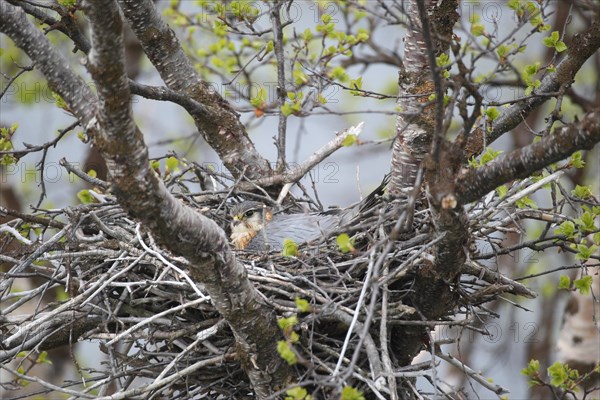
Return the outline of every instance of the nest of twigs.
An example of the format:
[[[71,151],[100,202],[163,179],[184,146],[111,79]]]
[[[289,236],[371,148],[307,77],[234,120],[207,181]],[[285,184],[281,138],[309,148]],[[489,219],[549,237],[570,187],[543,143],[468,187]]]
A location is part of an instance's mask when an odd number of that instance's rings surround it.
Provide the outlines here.
[[[81,368],[80,373],[86,376],[86,388],[81,388],[81,382],[65,382],[63,387],[86,393],[103,394],[110,382],[128,398],[141,393],[152,398],[186,399],[203,397],[235,399],[244,397],[253,391],[237,360],[234,338],[227,324],[215,309],[202,286],[190,278],[187,261],[171,254],[155,244],[151,235],[127,216],[111,195],[95,195],[96,203],[38,213],[34,218],[13,220],[10,225],[16,229],[41,229],[38,234],[44,241],[33,242],[20,251],[24,257],[15,260],[2,282],[3,314],[0,318],[0,330],[3,337],[2,362],[15,358],[19,352],[50,348],[66,334],[72,340],[99,340],[101,351],[106,354],[105,368],[98,370]],[[284,256],[279,253],[259,254],[240,251],[236,257],[246,268],[250,279],[281,319],[288,350],[293,353],[297,378],[321,386],[322,395],[327,396],[327,379],[335,371],[344,370],[357,387],[367,391],[381,387],[371,378],[378,359],[370,353],[387,347],[388,332],[381,329],[382,322],[420,320],[411,304],[412,284],[417,266],[429,258],[436,239],[431,233],[429,210],[422,206],[407,214],[405,205],[380,199],[359,218],[360,224],[341,229],[353,237],[351,251],[342,252],[335,235],[320,244],[301,244],[297,256]],[[190,183],[171,180],[171,189],[183,201],[216,221],[228,231],[228,207],[246,196],[231,189],[192,194],[188,188]],[[497,274],[486,280],[486,270],[472,264],[471,278],[451,283],[465,308],[480,305],[502,291],[526,295],[528,290],[502,281]],[[473,226],[490,226],[500,220],[503,214],[490,215],[482,205],[471,208],[474,215],[479,211],[482,219],[474,219]],[[316,202],[304,196],[288,201],[291,211],[315,207]],[[38,286],[23,293],[16,289],[19,279],[33,278]],[[26,314],[13,312],[26,303],[38,305]],[[3,252],[15,239],[6,235],[2,240]],[[399,221],[411,221],[411,226],[399,230]],[[389,246],[389,235],[393,230],[398,239]],[[394,349],[390,347],[388,357],[394,363]],[[449,321],[459,309],[446,316]],[[371,335],[361,335],[364,329]]]

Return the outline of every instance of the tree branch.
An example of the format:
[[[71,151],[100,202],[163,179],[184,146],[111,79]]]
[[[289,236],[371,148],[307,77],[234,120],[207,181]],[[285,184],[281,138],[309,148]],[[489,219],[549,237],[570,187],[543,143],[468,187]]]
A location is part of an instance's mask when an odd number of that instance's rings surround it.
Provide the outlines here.
[[[534,92],[539,93],[556,92],[563,86],[569,86],[573,81],[576,74],[588,58],[592,56],[600,47],[600,19],[596,18],[590,27],[582,33],[574,35],[572,42],[565,57],[556,67],[556,71],[547,75],[542,81],[540,87]],[[513,105],[504,111],[493,123],[492,131],[487,134],[486,143],[491,143],[497,139],[504,133],[516,127],[534,110],[550,98],[545,96],[536,96]]]
[[[436,111],[433,106],[424,107],[429,101],[427,97],[437,89],[431,77],[436,65],[430,65],[423,30],[418,11],[419,1],[410,0],[407,7],[410,20],[405,39],[404,62],[405,69],[400,72],[398,106],[403,112],[398,115],[396,126],[397,136],[393,144],[391,165],[389,191],[393,197],[406,197],[414,184],[419,166],[426,154],[430,151],[432,136],[436,128]],[[458,19],[457,6],[456,0],[446,0],[435,2],[427,0],[424,5],[433,23],[431,25],[435,29],[432,45],[435,57],[445,50],[450,42],[453,26]],[[441,103],[443,96],[437,96]]]
[[[228,170],[237,178],[245,171],[245,176],[253,180],[271,173],[269,163],[257,152],[237,114],[218,93],[199,77],[190,60],[184,53],[174,32],[164,21],[151,0],[119,0],[119,4],[148,57],[159,73],[168,88],[187,96],[206,107],[210,112],[204,115],[192,114],[197,127],[207,142],[217,153]]]
[[[348,136],[353,135],[358,137],[362,131],[365,122],[360,123],[347,129],[341,133],[338,133],[334,138],[317,150],[307,159],[302,163],[296,166],[290,166],[287,172],[258,179],[252,183],[244,182],[240,182],[236,187],[241,190],[251,190],[257,185],[265,187],[298,182],[303,177],[313,169],[313,168],[340,148],[344,147],[343,142]]]
[[[69,106],[70,110],[79,120],[82,126],[86,126],[94,117],[97,104],[97,97],[89,88],[84,80],[67,67],[69,63],[60,53],[53,49],[50,43],[43,33],[38,30],[27,18],[26,14],[21,8],[13,6],[2,0],[0,4],[0,32],[4,33],[12,39],[17,47],[21,48],[29,57],[37,68],[45,75],[49,86],[54,92],[58,93]]]
[[[33,5],[21,0],[6,0],[12,4],[21,7],[26,13],[34,17],[44,24],[48,25],[50,27],[45,29],[45,32],[56,29],[63,33],[71,40],[72,40],[76,47],[73,51],[74,52],[78,49],[87,54],[90,48],[90,43],[77,24],[75,17],[64,9],[63,7],[56,5],[52,8],[60,14],[61,18],[60,21],[48,15],[47,11],[43,11]]]
[[[125,69],[122,24],[115,0],[85,1],[85,11],[90,20],[92,35],[92,49],[86,66],[94,79],[101,99],[96,128],[104,133],[105,141],[99,145],[113,178],[114,192],[122,206],[133,216],[141,220],[159,241],[173,252],[182,255],[192,262],[192,274],[196,280],[204,284],[215,306],[228,322],[236,338],[237,350],[243,368],[249,376],[258,398],[264,398],[282,384],[287,374],[287,368],[276,350],[276,342],[281,336],[272,311],[264,302],[257,291],[248,280],[246,270],[238,263],[230,250],[227,237],[221,228],[213,221],[185,206],[171,195],[149,166],[147,151],[142,135],[133,122],[129,84]]]
[[[258,397],[264,397],[283,381],[288,371],[276,350],[275,344],[280,335],[271,309],[265,305],[255,288],[248,281],[246,271],[235,259],[224,232],[211,220],[184,206],[171,195],[149,167],[147,151],[142,135],[132,120],[129,84],[125,73],[122,28],[117,6],[113,1],[89,2],[87,10],[92,27],[93,48],[86,64],[94,79],[101,101],[90,91],[81,78],[72,73],[63,57],[53,49],[47,38],[28,20],[22,10],[2,1],[0,5],[0,30],[8,35],[32,60],[45,75],[51,88],[61,95],[72,111],[80,120],[103,154],[111,171],[114,192],[123,207],[133,216],[139,218],[158,240],[175,253],[183,255],[195,265],[192,271],[195,278],[204,284],[216,307],[228,321],[236,338],[241,363],[254,385]]]
[[[457,197],[464,204],[474,201],[499,186],[511,180],[523,178],[548,165],[566,158],[576,151],[593,148],[600,140],[600,112],[596,111],[585,115],[583,120],[558,129],[554,134],[543,137],[541,141],[532,144],[502,155],[492,162],[477,169],[465,169],[456,180]]]
[[[283,27],[281,21],[280,11],[283,4],[283,0],[277,0],[270,10],[270,16],[273,32],[274,51],[277,62],[277,96],[279,120],[278,125],[277,148],[278,152],[277,161],[277,172],[282,173],[285,169],[286,158],[285,154],[286,150],[286,136],[287,118],[280,109],[285,102],[287,94],[285,76],[285,64],[283,36]]]

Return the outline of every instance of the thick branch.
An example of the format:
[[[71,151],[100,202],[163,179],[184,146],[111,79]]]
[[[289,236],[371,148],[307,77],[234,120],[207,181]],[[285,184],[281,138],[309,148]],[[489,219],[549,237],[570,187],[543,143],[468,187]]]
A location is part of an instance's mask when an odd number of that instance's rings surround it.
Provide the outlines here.
[[[540,87],[536,89],[536,93],[541,93],[556,92],[563,86],[569,86],[573,81],[576,74],[588,58],[592,56],[600,47],[600,20],[597,16],[591,26],[583,33],[574,35],[572,42],[565,57],[556,67],[556,71],[547,75],[542,81]],[[534,110],[551,98],[546,96],[535,96],[524,101],[513,105],[504,111],[494,122],[492,131],[487,135],[486,142],[490,143],[494,141],[504,133],[518,126]]]
[[[407,6],[410,22],[405,39],[404,61],[405,69],[400,72],[398,105],[402,112],[398,117],[396,125],[397,136],[393,144],[391,166],[391,175],[389,191],[393,197],[406,196],[413,186],[421,161],[430,150],[432,138],[436,125],[436,111],[433,106],[423,107],[429,102],[428,98],[436,89],[432,78],[430,65],[422,27],[418,12],[419,0],[410,0]],[[456,0],[445,0],[438,2],[428,0],[423,3],[432,22],[431,26],[434,31],[430,43],[436,56],[445,51],[450,43],[453,26],[458,18]]]
[[[22,9],[11,5],[4,1],[0,1],[0,32],[4,33],[12,39],[16,45],[24,51],[33,62],[37,69],[41,71],[45,76],[51,89],[62,97],[69,106],[71,111],[84,126],[94,117],[97,103],[97,98],[92,92],[81,77],[73,73],[69,66],[69,62],[58,52],[54,49],[44,34],[31,23]]]
[[[99,146],[106,160],[113,179],[114,191],[123,207],[133,216],[141,220],[160,242],[177,254],[183,255],[193,263],[192,273],[196,279],[204,284],[218,311],[226,318],[235,335],[242,366],[249,376],[259,399],[265,397],[282,384],[288,372],[276,349],[276,342],[280,334],[271,309],[265,305],[257,290],[250,284],[245,268],[237,262],[229,247],[226,235],[216,223],[182,204],[170,194],[149,166],[147,151],[142,135],[133,122],[130,91],[125,69],[122,27],[117,5],[114,0],[95,1],[85,2],[85,10],[90,20],[92,31],[92,49],[87,66],[97,86],[101,98],[97,128],[105,134],[104,140]]]
[[[443,116],[442,103],[438,103],[437,113],[433,106],[422,107],[429,101],[428,96],[435,91],[443,92],[439,79],[436,84],[431,74],[435,72],[434,57],[445,50],[450,42],[453,27],[458,17],[456,1],[446,0],[438,2],[425,1],[426,12],[417,0],[409,1],[408,11],[412,19],[405,42],[405,61],[406,69],[400,79],[400,96],[398,103],[403,111],[413,115],[407,119],[400,114],[397,124],[398,134],[393,148],[390,193],[394,196],[399,196],[414,186],[419,166],[424,159],[428,160],[424,166],[432,210],[434,214],[435,234],[440,238],[435,247],[435,262],[422,262],[414,283],[415,296],[410,299],[422,318],[434,320],[453,310],[457,303],[456,295],[451,289],[451,284],[455,282],[465,258],[464,250],[467,234],[465,212],[447,207],[445,195],[454,191],[446,177],[449,171],[457,170],[457,157],[460,153],[441,137],[440,128]],[[405,326],[392,330],[392,346],[401,365],[408,365],[423,346],[423,327]],[[425,156],[430,152],[433,134],[437,133],[435,162]],[[425,37],[423,31],[427,25],[435,29],[433,38],[429,34]],[[422,11],[420,18],[418,11],[420,7]],[[443,97],[438,94],[438,101]]]
[[[458,198],[463,204],[474,201],[499,186],[511,180],[527,177],[536,171],[552,163],[562,160],[576,151],[593,148],[596,143],[600,142],[600,111],[587,113],[582,121],[558,129],[554,134],[546,136],[540,141],[505,154],[501,155],[491,163],[476,169],[468,169],[458,176],[456,185]]]
[[[188,96],[197,102],[204,105],[210,112],[206,114],[191,114],[197,127],[211,147],[215,150],[228,170],[237,178],[245,170],[245,176],[251,179],[256,179],[272,172],[269,163],[257,152],[237,114],[218,93],[199,77],[193,65],[182,49],[174,32],[163,20],[151,0],[119,0],[120,5],[133,30],[140,41],[146,54],[161,76],[167,87]]]
[[[49,26],[47,30],[56,29],[63,33],[72,40],[76,47],[74,52],[78,49],[85,53],[89,52],[90,44],[86,36],[81,31],[77,25],[75,16],[66,11],[60,13],[62,19],[58,20],[48,15],[46,10],[44,11],[33,5],[21,0],[8,0],[9,3],[20,7],[28,14],[34,17],[43,23]],[[56,5],[55,10],[65,9],[57,5]]]

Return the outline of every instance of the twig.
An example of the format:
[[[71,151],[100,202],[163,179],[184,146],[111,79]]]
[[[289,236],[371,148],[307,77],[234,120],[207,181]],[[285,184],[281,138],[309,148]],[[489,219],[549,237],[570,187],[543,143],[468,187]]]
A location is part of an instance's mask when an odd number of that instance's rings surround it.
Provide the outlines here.
[[[350,135],[360,136],[365,122],[360,122],[358,125],[351,127],[339,134],[325,145],[313,153],[311,157],[306,160],[301,164],[290,171],[272,176],[255,180],[252,184],[245,182],[240,182],[239,189],[244,190],[252,190],[254,185],[263,186],[270,186],[283,183],[291,183],[296,182],[309,172],[318,164],[334,152],[342,147],[345,139]]]
[[[536,293],[525,286],[505,276],[498,272],[495,272],[483,266],[472,260],[467,260],[462,269],[461,272],[473,275],[491,284],[497,283],[501,283],[510,287],[509,293],[526,297],[532,299],[537,297]]]
[[[102,180],[91,176],[75,166],[71,164],[64,157],[59,160],[59,164],[65,168],[69,172],[74,174],[83,180],[95,186],[105,189],[109,187],[108,183]]]
[[[140,322],[117,335],[113,339],[106,343],[107,346],[113,345],[116,342],[120,340],[124,337],[128,335],[132,332],[164,316],[184,309],[190,307],[207,302],[207,298],[200,298],[182,304],[178,306],[164,311],[160,313],[154,315]]]
[[[195,282],[190,278],[188,274],[170,262],[161,254],[159,252],[152,249],[145,243],[141,235],[140,224],[138,223],[135,229],[138,241],[145,251],[152,254],[165,264],[165,265],[174,270],[187,281],[190,286],[196,293],[199,297],[206,300],[210,300],[210,297],[203,294],[197,286]]]
[[[439,358],[460,369],[464,372],[470,377],[477,382],[486,388],[498,395],[498,396],[509,393],[509,390],[499,385],[491,383],[484,377],[479,373],[470,368],[463,363],[452,356],[451,354],[438,351],[436,355]]]
[[[283,32],[283,27],[281,21],[280,11],[283,4],[283,0],[276,0],[270,11],[270,18],[272,26],[274,51],[277,62],[277,104],[279,119],[278,125],[277,148],[277,168],[278,173],[283,173],[286,167],[286,136],[287,118],[281,110],[281,108],[285,103],[287,95],[285,75],[285,70],[286,66],[284,53]]]
[[[0,233],[5,232],[10,234],[11,235],[20,242],[26,245],[30,246],[34,243],[33,242],[23,236],[15,229],[9,226],[4,225],[0,226]]]

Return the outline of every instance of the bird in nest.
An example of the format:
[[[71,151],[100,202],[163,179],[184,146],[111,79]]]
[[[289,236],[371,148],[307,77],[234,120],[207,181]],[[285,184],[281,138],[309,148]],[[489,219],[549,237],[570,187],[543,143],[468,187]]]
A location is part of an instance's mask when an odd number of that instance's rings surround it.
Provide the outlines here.
[[[232,218],[231,227],[231,240],[236,249],[258,252],[271,251],[282,251],[285,239],[290,239],[299,244],[313,242],[326,238],[341,228],[350,224],[363,211],[372,207],[384,193],[388,180],[387,175],[381,184],[362,201],[346,209],[335,209],[322,212],[286,214],[282,213],[276,213],[274,209],[261,202],[253,201],[244,201],[233,206],[230,213]]]

